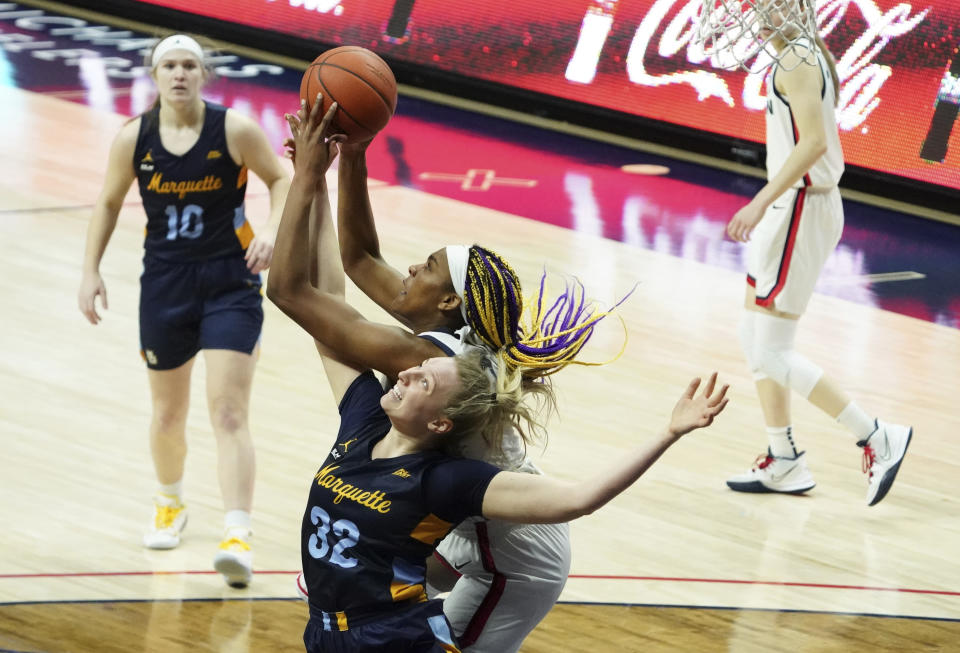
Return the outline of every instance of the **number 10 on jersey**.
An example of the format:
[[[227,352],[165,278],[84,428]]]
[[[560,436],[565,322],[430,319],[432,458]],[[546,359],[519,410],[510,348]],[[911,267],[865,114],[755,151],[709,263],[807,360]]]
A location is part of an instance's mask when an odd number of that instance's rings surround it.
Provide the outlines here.
[[[168,218],[168,225],[167,240],[175,240],[179,238],[195,239],[200,237],[203,231],[203,208],[194,204],[184,206],[182,213],[178,213],[176,205],[168,205],[165,211]]]

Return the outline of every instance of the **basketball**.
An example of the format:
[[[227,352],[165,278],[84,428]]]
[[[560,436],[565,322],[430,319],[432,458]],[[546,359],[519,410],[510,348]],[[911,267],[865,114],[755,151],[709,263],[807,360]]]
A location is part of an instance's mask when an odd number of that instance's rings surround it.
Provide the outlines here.
[[[311,109],[318,93],[322,94],[322,108],[325,112],[334,101],[338,103],[334,131],[346,134],[348,142],[362,141],[370,138],[385,127],[395,111],[397,99],[397,87],[393,73],[385,61],[368,49],[356,46],[343,46],[326,51],[317,57],[306,70],[301,81],[300,95]]]

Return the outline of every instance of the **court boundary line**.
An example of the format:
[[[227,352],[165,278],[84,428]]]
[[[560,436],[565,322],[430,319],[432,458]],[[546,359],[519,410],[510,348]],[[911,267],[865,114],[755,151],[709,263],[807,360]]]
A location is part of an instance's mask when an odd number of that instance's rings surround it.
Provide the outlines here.
[[[586,574],[570,574],[567,579],[590,580],[639,581],[716,584],[727,584],[788,587],[818,589],[833,589],[863,591],[899,592],[911,594],[950,596],[960,597],[960,591],[841,584],[819,583],[809,583],[794,581],[773,581],[738,579],[720,579],[685,577]],[[213,570],[181,570],[177,571],[161,570],[145,570],[141,571],[38,573],[10,574],[0,574],[0,580],[39,578],[72,578],[179,575],[214,575],[219,573]],[[295,575],[297,571],[285,570],[256,570],[257,575]]]
[[[690,604],[623,603],[610,602],[558,601],[556,605],[608,606],[615,607],[641,607],[663,609],[702,609],[707,610],[792,613],[814,614],[844,616],[857,616],[877,618],[886,618],[954,622],[960,623],[960,618],[940,617],[928,617],[912,615],[898,615],[894,614],[836,611],[788,608],[783,609],[771,608],[720,606],[705,606]]]

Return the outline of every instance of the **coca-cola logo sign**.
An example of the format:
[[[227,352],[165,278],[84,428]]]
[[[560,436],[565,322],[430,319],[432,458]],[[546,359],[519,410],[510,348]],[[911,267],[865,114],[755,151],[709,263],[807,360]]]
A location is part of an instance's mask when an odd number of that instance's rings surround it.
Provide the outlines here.
[[[757,53],[752,40],[742,39],[742,51],[735,54],[735,61],[723,60],[723,53],[709,55],[695,38],[701,6],[700,0],[656,0],[638,26],[626,57],[625,70],[631,83],[651,87],[658,87],[673,84],[687,84],[695,90],[700,101],[715,97],[731,107],[736,105],[732,78],[713,71],[728,71],[738,61],[748,62],[752,70],[765,71],[771,62],[769,51],[762,49]],[[817,22],[820,35],[826,39],[852,8],[865,23],[863,31],[837,61],[837,71],[841,86],[839,98],[838,117],[841,129],[850,130],[863,123],[880,102],[879,93],[893,72],[890,66],[874,63],[875,58],[892,40],[913,30],[927,16],[928,8],[914,12],[910,4],[901,3],[883,12],[873,0],[822,0],[817,5]],[[744,80],[740,101],[746,109],[763,110],[766,102],[761,75],[741,73],[735,76]],[[649,72],[647,60],[653,57],[681,58],[689,64],[684,70],[655,74]],[[596,41],[607,26],[603,19],[584,19],[579,37],[581,41]],[[571,82],[590,82],[594,77],[582,70],[592,62],[576,63],[576,48],[565,77]]]
[[[584,104],[749,141],[763,142],[764,75],[728,70],[730,62],[691,41],[702,0],[489,0],[480,4],[473,0],[215,0],[142,0],[151,3],[304,38],[311,43],[364,45],[391,59],[541,93]],[[817,28],[836,58],[840,89],[838,117],[844,151],[848,164],[960,189],[960,130],[945,122],[951,112],[937,109],[957,100],[957,75],[947,73],[960,41],[960,2],[952,0],[816,0]],[[749,63],[759,69],[767,63],[763,51]]]

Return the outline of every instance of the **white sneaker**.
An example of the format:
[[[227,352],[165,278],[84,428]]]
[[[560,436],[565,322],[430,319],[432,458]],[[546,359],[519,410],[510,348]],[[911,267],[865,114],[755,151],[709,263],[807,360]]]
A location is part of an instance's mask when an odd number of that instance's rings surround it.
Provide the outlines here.
[[[228,534],[220,544],[219,549],[214,559],[214,569],[222,575],[226,584],[233,588],[242,589],[248,586],[252,579],[252,550],[249,543],[250,533],[240,533],[234,532]]]
[[[143,535],[143,544],[146,548],[155,549],[171,549],[177,547],[180,542],[180,536],[187,523],[187,515],[186,506],[180,501],[179,497],[159,493],[153,496],[155,508],[154,520],[148,531]]]
[[[885,423],[876,419],[876,430],[864,440],[857,443],[863,450],[863,471],[868,474],[867,504],[872,506],[880,502],[889,491],[895,479],[912,436],[913,427]]]
[[[773,456],[768,448],[767,454],[758,456],[752,468],[748,471],[730,478],[726,483],[733,490],[741,492],[762,493],[777,493],[800,494],[813,488],[815,483],[803,457],[806,452],[801,452],[794,458],[790,458]]]
[[[303,572],[302,571],[298,573],[295,581],[296,583],[296,588],[298,596],[302,601],[309,602],[309,593],[305,581]]]

